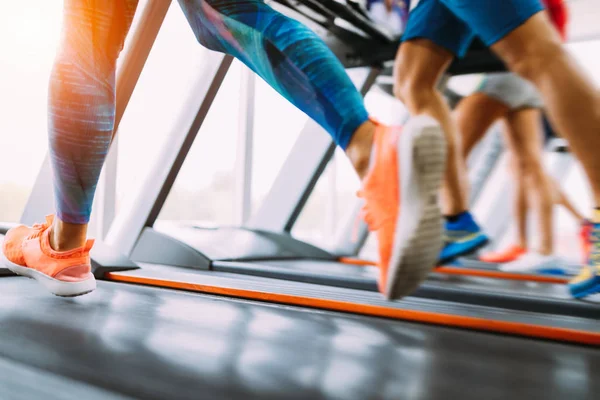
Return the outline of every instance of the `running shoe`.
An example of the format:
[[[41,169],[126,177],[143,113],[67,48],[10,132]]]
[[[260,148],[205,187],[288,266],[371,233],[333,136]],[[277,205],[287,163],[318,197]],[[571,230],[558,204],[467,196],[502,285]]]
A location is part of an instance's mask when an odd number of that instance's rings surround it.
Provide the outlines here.
[[[374,140],[374,149],[370,169],[358,194],[365,202],[361,215],[371,230],[377,233],[378,242],[380,275],[378,283],[380,292],[389,299],[401,298],[415,290],[433,269],[442,246],[442,218],[439,206],[438,197],[446,161],[446,144],[440,125],[429,116],[418,116],[413,118],[401,129],[377,124]]]
[[[561,258],[555,255],[544,255],[540,253],[532,251],[523,255],[516,260],[499,266],[499,269],[506,272],[529,273],[559,275],[569,275],[570,268],[568,263]]]
[[[460,256],[471,254],[486,245],[490,241],[484,233],[474,219],[470,212],[466,211],[459,215],[458,220],[451,222],[446,220],[445,233],[445,245],[439,256],[439,264],[444,264]]]
[[[96,287],[96,282],[92,273],[89,253],[94,242],[91,238],[83,247],[63,252],[57,252],[50,247],[49,234],[53,221],[53,216],[48,216],[43,224],[36,224],[32,227],[20,225],[9,230],[6,235],[3,243],[1,258],[6,267],[16,274],[35,279],[56,296],[71,297],[82,295],[93,291]]]
[[[490,263],[508,263],[516,260],[527,252],[527,249],[518,245],[513,245],[502,251],[496,252],[486,253],[480,257],[480,261]]]
[[[583,264],[587,264],[587,257],[590,252],[591,244],[591,232],[594,226],[592,222],[586,219],[581,223],[580,230],[580,240],[583,257]]]
[[[587,252],[588,256],[585,265],[579,275],[570,281],[568,285],[571,295],[575,298],[583,298],[600,292],[600,223],[594,223],[589,231],[589,235],[587,239]]]

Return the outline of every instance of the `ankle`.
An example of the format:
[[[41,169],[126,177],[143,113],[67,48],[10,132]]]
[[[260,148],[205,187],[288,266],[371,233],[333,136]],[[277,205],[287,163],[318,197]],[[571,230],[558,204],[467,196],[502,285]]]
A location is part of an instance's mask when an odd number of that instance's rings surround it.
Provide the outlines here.
[[[56,217],[54,222],[50,229],[49,235],[48,235],[50,247],[55,251],[63,252],[79,248],[85,246],[87,235],[87,224],[72,224],[61,221]]]
[[[376,126],[371,120],[364,123],[357,129],[345,151],[346,154],[358,175],[362,180],[366,175],[369,168],[371,155],[373,146],[374,135]]]
[[[590,221],[594,224],[600,223],[600,207],[596,207],[593,211],[592,216],[590,219]]]

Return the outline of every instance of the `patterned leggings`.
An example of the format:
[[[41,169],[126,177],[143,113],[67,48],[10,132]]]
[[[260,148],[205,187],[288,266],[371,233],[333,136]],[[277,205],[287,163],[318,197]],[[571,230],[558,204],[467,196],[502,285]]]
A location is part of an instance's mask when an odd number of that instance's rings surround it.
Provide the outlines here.
[[[51,77],[49,101],[49,137],[58,217],[65,222],[81,224],[88,222],[96,186],[111,140],[115,117],[115,82],[116,64],[139,0],[65,0],[63,41]],[[356,129],[368,119],[362,98],[338,61],[321,40],[304,25],[277,12],[260,0],[178,0],[198,41],[207,48],[232,55],[248,66],[288,100],[327,130],[338,145],[345,149]]]

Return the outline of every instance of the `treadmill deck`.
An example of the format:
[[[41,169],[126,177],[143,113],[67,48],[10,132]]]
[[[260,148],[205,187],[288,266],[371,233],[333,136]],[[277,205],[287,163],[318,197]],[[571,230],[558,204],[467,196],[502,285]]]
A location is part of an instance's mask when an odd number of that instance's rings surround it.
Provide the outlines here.
[[[33,281],[18,277],[0,278],[0,392],[3,398],[39,398],[42,392],[44,399],[111,399],[132,398],[159,399],[206,399],[229,398],[258,399],[376,399],[499,399],[508,396],[515,399],[592,399],[600,390],[600,351],[594,348],[569,345],[315,310],[246,301],[101,281],[96,292],[79,298],[67,299],[50,296]]]
[[[367,291],[296,282],[291,282],[267,278],[211,271],[201,271],[162,265],[140,264],[141,270],[109,273],[107,278],[116,281],[162,287],[291,305],[344,312],[395,319],[532,337],[595,345],[600,345],[600,320],[596,319],[508,309],[423,298],[408,297],[398,301],[386,301],[380,294]]]

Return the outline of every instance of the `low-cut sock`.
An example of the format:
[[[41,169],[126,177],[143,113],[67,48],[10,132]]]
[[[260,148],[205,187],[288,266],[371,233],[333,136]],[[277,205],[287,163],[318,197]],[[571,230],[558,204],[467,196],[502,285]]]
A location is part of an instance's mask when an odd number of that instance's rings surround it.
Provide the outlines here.
[[[457,214],[451,215],[447,215],[443,217],[450,223],[453,223],[458,222],[461,218],[469,213],[468,210],[466,210]]]

